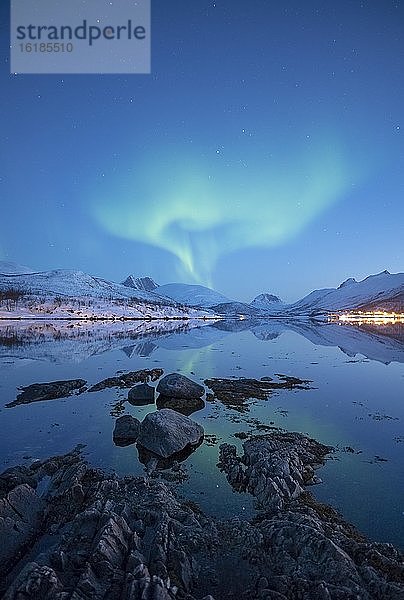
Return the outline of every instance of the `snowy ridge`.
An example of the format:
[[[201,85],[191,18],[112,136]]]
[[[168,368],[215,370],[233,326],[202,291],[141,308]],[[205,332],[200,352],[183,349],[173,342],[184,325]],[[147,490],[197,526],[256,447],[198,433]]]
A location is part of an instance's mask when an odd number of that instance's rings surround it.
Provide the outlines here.
[[[358,282],[354,279],[349,279],[344,282],[337,288],[317,290],[295,303],[288,306],[288,312],[304,313],[307,311],[331,311],[350,310],[366,308],[370,305],[375,309],[379,308],[382,309],[386,308],[393,299],[404,295],[404,273],[390,274],[387,270],[378,274],[369,276],[363,280]]]
[[[172,283],[159,286],[157,292],[161,296],[165,297],[189,306],[209,308],[219,304],[232,302],[228,298],[212,289],[204,286],[178,283]]]

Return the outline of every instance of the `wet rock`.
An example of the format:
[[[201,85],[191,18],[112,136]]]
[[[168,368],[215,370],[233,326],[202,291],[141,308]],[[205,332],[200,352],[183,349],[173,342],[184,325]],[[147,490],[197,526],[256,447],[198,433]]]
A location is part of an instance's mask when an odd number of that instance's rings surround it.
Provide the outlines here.
[[[203,428],[188,417],[170,409],[165,408],[156,412],[147,414],[141,424],[138,440],[138,444],[159,456],[166,458],[185,449],[188,446],[195,447],[202,441],[204,433]]]
[[[22,392],[18,395],[16,400],[6,405],[7,409],[21,404],[28,404],[33,402],[50,400],[67,397],[76,391],[82,391],[87,382],[82,379],[76,379],[74,380],[58,381],[46,383],[37,383],[21,388]]]
[[[0,498],[5,496],[8,492],[19,485],[26,483],[31,487],[34,488],[36,484],[36,481],[32,474],[31,470],[25,466],[15,466],[17,467],[12,467],[3,472],[0,476]]]
[[[27,484],[18,485],[7,493],[4,497],[0,499],[0,566],[6,567],[22,552],[27,549],[36,536],[40,527],[40,522],[41,513],[45,506],[43,502],[32,487]]]
[[[261,508],[275,510],[283,507],[287,501],[298,498],[304,491],[304,486],[316,483],[315,470],[324,464],[325,456],[332,451],[331,447],[322,444],[299,433],[282,432],[274,431],[273,433],[249,439],[243,443],[244,454],[241,458],[237,456],[235,446],[224,444],[220,446],[219,468],[225,472],[229,482],[235,490],[248,492],[257,498]]]
[[[62,457],[58,457],[32,467],[30,476],[40,482],[45,473],[53,472],[38,519],[39,525],[36,529],[37,543],[30,548],[15,535],[10,537],[10,551],[7,557],[12,556],[12,563],[3,556],[0,565],[0,593],[5,600],[52,600],[102,598],[113,600],[144,598],[152,600],[170,600],[180,597],[197,600],[190,592],[199,569],[192,555],[191,546],[203,541],[202,531],[207,519],[200,514],[200,522],[191,507],[179,502],[169,488],[161,482],[131,477],[120,479],[90,468],[76,453]],[[0,505],[0,523],[6,520],[11,509],[7,502]],[[79,500],[74,503],[72,491],[78,480],[84,490]],[[11,513],[10,522],[19,526],[21,519],[15,511]],[[28,518],[24,505],[20,501],[17,505],[24,518]],[[11,500],[20,493],[17,487]],[[63,535],[58,535],[57,530],[63,530]],[[64,487],[62,496],[57,492]]]
[[[115,377],[105,379],[91,387],[88,391],[91,392],[95,392],[114,387],[123,388],[128,388],[140,383],[146,383],[149,381],[155,381],[161,377],[164,371],[158,368],[153,369],[145,369],[133,372],[125,373],[119,375]]]
[[[260,380],[248,378],[227,379],[219,378],[213,378],[205,380],[205,384],[214,392],[214,396],[225,405],[240,412],[244,412],[248,410],[248,406],[247,402],[251,399],[259,399],[264,400],[268,398],[273,391],[281,389],[310,389],[309,386],[310,381],[282,375],[277,375],[280,381],[274,381],[269,377],[264,377]]]
[[[180,374],[176,373],[172,373],[162,378],[157,387],[157,391],[162,395],[166,397],[171,397],[175,398],[188,399],[198,398],[202,397],[205,392],[205,390],[203,386]]]
[[[137,406],[141,406],[155,403],[155,388],[151,386],[146,383],[142,383],[135,386],[129,390],[128,395],[128,402],[132,405]]]
[[[34,562],[30,562],[21,572],[13,584],[10,590],[3,596],[3,600],[19,600],[20,598],[36,600],[55,600],[61,598],[60,592],[62,591],[63,587],[57,576],[56,572],[51,568],[47,566],[41,566]]]
[[[246,442],[245,454],[239,458],[233,450],[223,454],[223,465],[230,470],[235,464],[242,467],[245,485],[256,477],[278,479],[282,498],[281,509],[270,501],[252,522],[234,518],[224,522],[207,516],[192,502],[179,499],[171,486],[155,478],[117,477],[90,467],[77,452],[32,465],[26,475],[41,488],[43,479],[50,478],[40,505],[26,483],[18,501],[21,485],[8,491],[10,501],[0,504],[0,520],[24,529],[28,522],[34,523],[29,542],[10,534],[2,535],[2,545],[8,545],[12,559],[0,560],[0,595],[6,600],[87,600],[91,598],[114,600],[173,600],[177,598],[192,600],[232,600],[236,598],[296,600],[370,600],[377,599],[402,600],[404,592],[403,556],[392,545],[370,542],[331,508],[320,504],[304,489],[296,498],[284,489],[282,482],[287,469],[272,464],[268,454],[285,452],[286,461],[297,479],[299,470],[303,486],[310,473],[324,458],[324,446],[297,434],[288,437],[272,434]],[[261,493],[255,484],[250,487],[254,494]]]
[[[189,416],[193,413],[202,409],[205,407],[205,401],[201,398],[190,398],[186,399],[180,398],[166,397],[160,394],[157,400],[157,408],[159,409],[168,408],[187,416]]]
[[[113,440],[116,445],[121,446],[126,446],[135,443],[138,437],[140,428],[140,421],[130,415],[125,415],[116,419],[115,427],[113,433]]]

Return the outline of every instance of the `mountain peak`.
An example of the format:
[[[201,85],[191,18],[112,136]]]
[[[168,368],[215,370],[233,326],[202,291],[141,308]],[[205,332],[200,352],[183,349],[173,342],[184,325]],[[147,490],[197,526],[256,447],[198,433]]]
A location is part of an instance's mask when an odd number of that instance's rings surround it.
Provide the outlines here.
[[[146,291],[154,291],[158,287],[159,287],[157,283],[151,278],[147,276],[145,277],[136,278],[130,274],[126,279],[126,280],[122,282],[124,286],[139,290]]]
[[[274,306],[282,304],[280,298],[272,294],[266,293],[262,293],[255,298],[250,304],[252,307],[262,309],[270,308],[274,308]]]
[[[348,278],[348,279],[341,283],[337,289],[341,289],[350,285],[356,284],[357,282],[355,278]]]

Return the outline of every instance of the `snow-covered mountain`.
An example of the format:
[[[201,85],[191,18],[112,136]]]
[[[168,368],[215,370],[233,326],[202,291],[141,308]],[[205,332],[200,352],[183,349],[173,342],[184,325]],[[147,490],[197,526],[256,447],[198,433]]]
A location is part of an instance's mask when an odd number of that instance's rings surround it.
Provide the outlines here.
[[[122,284],[123,285],[137,290],[148,291],[153,291],[160,286],[151,278],[147,276],[146,277],[136,278],[132,275],[129,275]]]
[[[159,286],[149,277],[136,278],[130,275],[122,284],[113,282],[78,271],[61,269],[41,272],[33,272],[14,263],[0,263],[0,311],[8,314],[12,311],[18,316],[27,316],[20,311],[30,306],[35,315],[49,314],[53,316],[83,318],[91,316],[120,317],[158,317],[218,315],[230,317],[278,317],[314,316],[345,310],[392,310],[404,312],[404,273],[391,274],[387,270],[360,281],[350,278],[337,287],[315,290],[294,304],[284,304],[278,297],[268,293],[260,294],[249,304],[231,300],[213,289],[199,285],[173,283]]]
[[[15,316],[49,316],[61,318],[111,318],[118,317],[140,318],[191,317],[205,316],[206,312],[183,306],[176,301],[152,292],[137,289],[86,274],[80,271],[66,270],[54,270],[27,274],[0,274],[0,290],[5,298],[0,298],[0,312],[3,319],[9,316],[11,311]],[[8,294],[10,290],[22,293],[16,299]]]
[[[178,283],[172,283],[159,286],[156,292],[161,296],[167,297],[177,302],[191,306],[208,308],[219,304],[232,302],[228,298],[212,289],[204,286]]]
[[[0,261],[0,274],[26,274],[35,272],[31,268],[18,264],[14,262],[6,261]]]
[[[274,310],[278,310],[282,307],[283,303],[280,298],[274,295],[267,293],[262,293],[255,298],[249,305],[255,308],[262,310],[267,310],[272,312]]]
[[[359,282],[352,278],[346,280],[337,288],[328,288],[314,291],[299,301],[286,307],[287,312],[304,314],[309,313],[360,309],[365,310],[369,309],[376,310],[404,310],[404,273],[391,274],[386,270],[378,274],[370,276]]]
[[[132,288],[103,279],[89,275],[81,271],[59,269],[48,271],[25,274],[0,274],[0,286],[2,290],[7,286],[28,292],[32,294],[52,294],[64,297],[74,297],[113,298],[130,298],[134,296],[140,299],[148,300],[152,299],[149,292],[144,292],[140,290],[136,290],[136,294]]]

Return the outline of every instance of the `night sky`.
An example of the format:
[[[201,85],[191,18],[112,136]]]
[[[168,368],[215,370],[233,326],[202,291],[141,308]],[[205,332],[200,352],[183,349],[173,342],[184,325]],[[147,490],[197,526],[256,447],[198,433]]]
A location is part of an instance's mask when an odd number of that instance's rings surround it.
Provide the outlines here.
[[[335,286],[348,277],[361,278],[388,268],[391,272],[404,271],[404,2],[388,0],[291,1],[249,0],[152,0],[152,75],[9,75],[8,2],[1,0],[0,141],[0,260],[13,260],[36,269],[73,268],[120,282],[127,274],[150,275],[160,283],[178,281],[207,284],[230,297],[249,300],[264,290],[293,301],[315,288]]]

